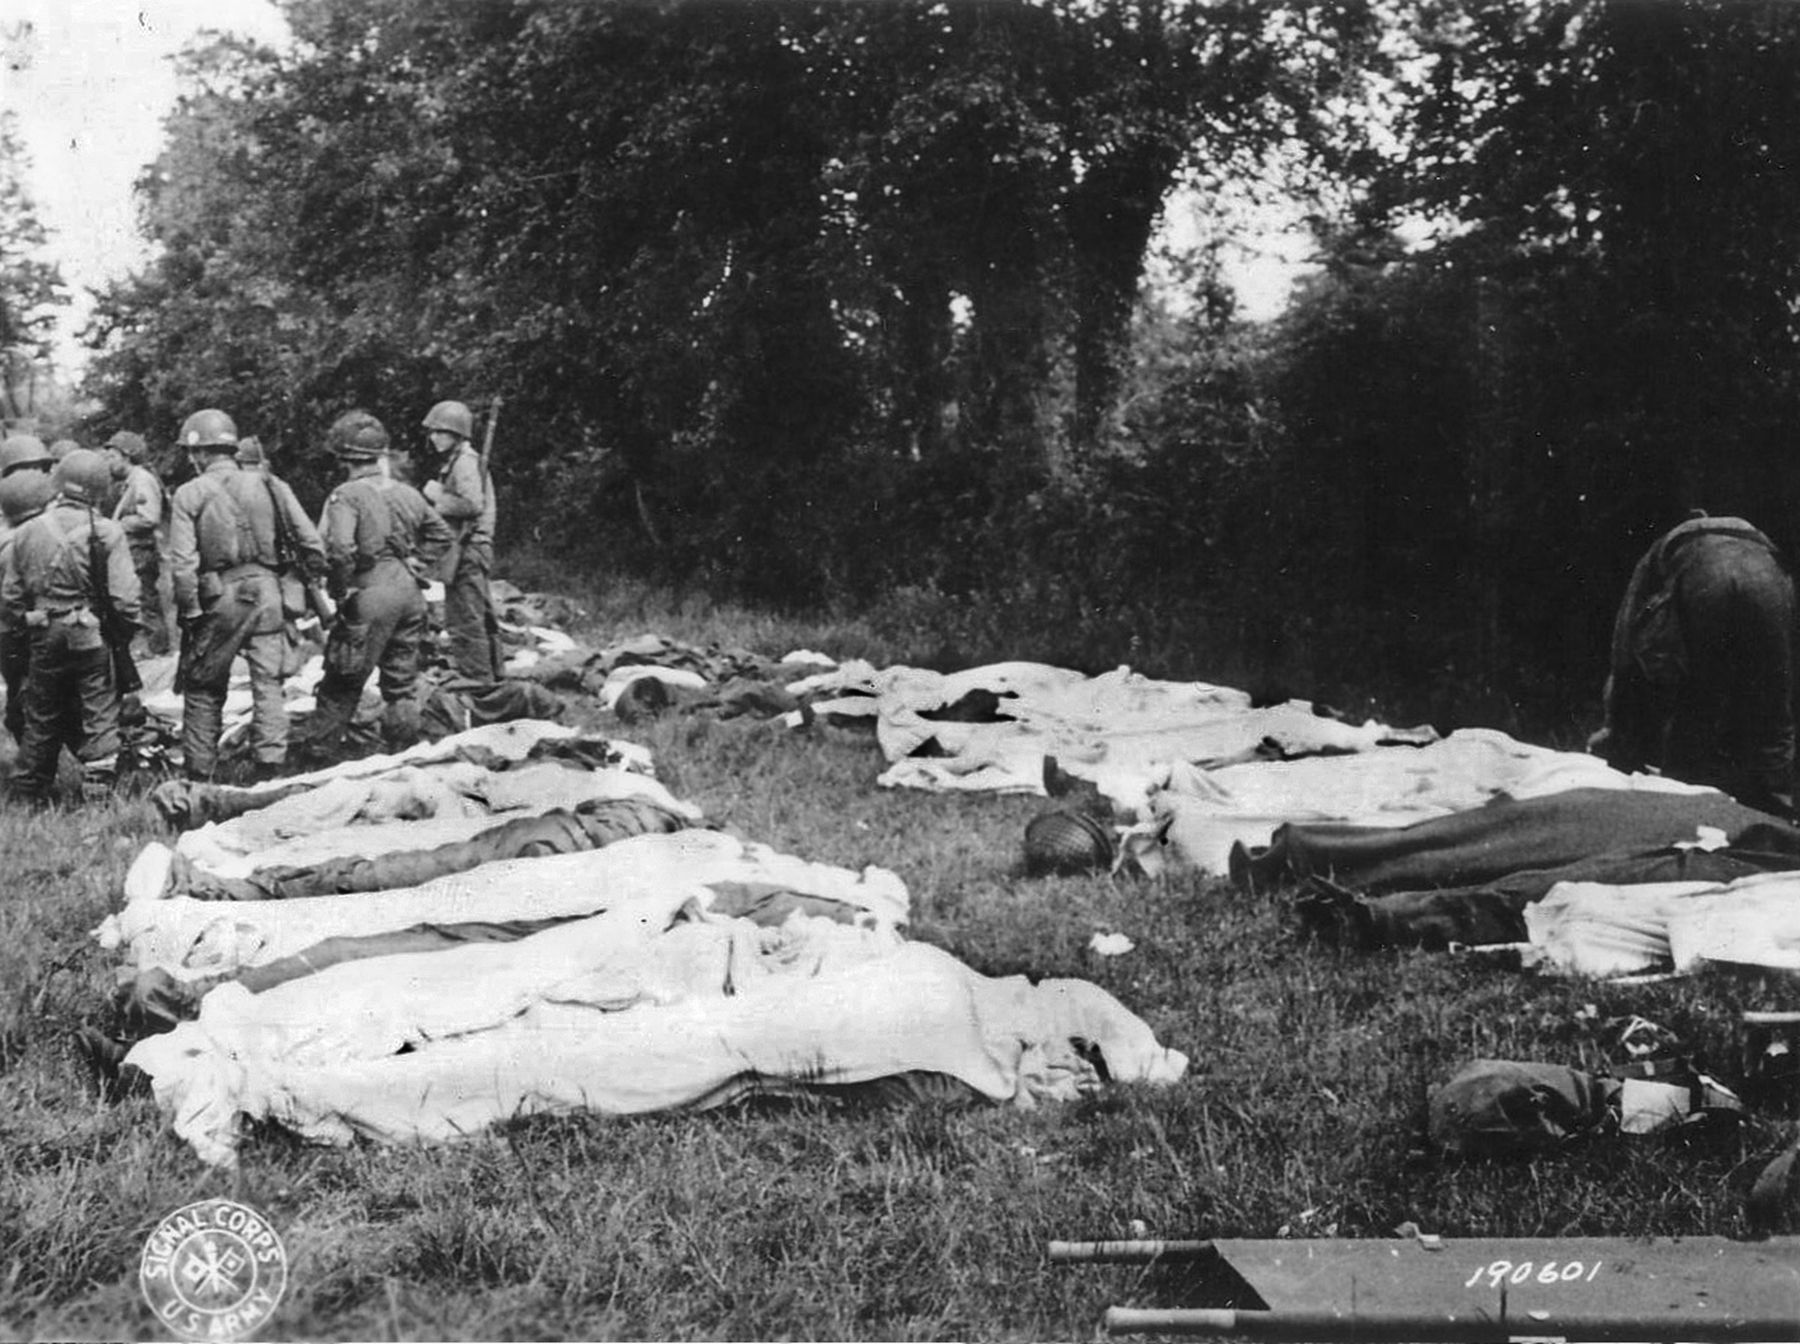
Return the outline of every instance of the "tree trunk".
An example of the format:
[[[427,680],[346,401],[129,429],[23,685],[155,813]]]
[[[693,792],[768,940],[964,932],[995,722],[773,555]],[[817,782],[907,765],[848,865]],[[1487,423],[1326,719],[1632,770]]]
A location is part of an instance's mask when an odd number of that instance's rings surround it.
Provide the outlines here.
[[[1165,145],[1138,146],[1091,170],[1072,193],[1066,209],[1075,273],[1075,320],[1074,341],[1075,403],[1071,437],[1076,452],[1093,447],[1122,381],[1122,362],[1128,346],[1130,324],[1152,232],[1180,157]]]

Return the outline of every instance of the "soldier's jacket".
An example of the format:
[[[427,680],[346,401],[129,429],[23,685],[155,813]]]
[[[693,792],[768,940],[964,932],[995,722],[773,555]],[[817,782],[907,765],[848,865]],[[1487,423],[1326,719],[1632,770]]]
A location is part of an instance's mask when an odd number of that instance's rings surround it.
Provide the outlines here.
[[[9,629],[27,625],[30,612],[61,618],[93,610],[94,590],[90,568],[90,529],[97,532],[106,562],[106,576],[112,602],[126,621],[139,619],[140,586],[123,531],[112,521],[81,503],[59,500],[18,527],[0,550],[0,610]]]
[[[416,559],[425,569],[436,563],[454,541],[449,525],[412,485],[372,472],[347,479],[328,496],[321,518],[320,531],[325,551],[327,583],[334,597],[340,597],[379,562],[388,559],[404,562]]]
[[[113,512],[114,519],[119,522],[129,538],[139,540],[151,538],[162,521],[165,508],[165,493],[160,480],[152,470],[140,463],[131,466],[125,479],[118,503]]]
[[[434,506],[449,524],[458,543],[466,549],[491,548],[496,522],[496,506],[491,480],[483,470],[479,454],[470,443],[462,441],[448,457],[435,479],[444,487]]]
[[[251,563],[273,569],[279,561],[275,508],[280,507],[303,569],[313,574],[323,569],[324,553],[317,529],[301,508],[289,487],[275,476],[243,471],[232,458],[218,457],[200,475],[176,489],[170,510],[169,559],[176,608],[184,616],[198,612],[202,607],[201,576],[222,573]]]

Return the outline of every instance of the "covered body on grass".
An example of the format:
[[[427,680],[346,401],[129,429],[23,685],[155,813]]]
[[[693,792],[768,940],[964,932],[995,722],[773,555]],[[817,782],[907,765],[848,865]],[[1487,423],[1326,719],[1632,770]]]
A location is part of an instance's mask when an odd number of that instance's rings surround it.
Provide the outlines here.
[[[1148,820],[1126,832],[1125,860],[1152,874],[1171,864],[1225,876],[1233,846],[1267,846],[1278,827],[1288,823],[1333,822],[1364,827],[1398,828],[1482,806],[1497,798],[1539,798],[1576,789],[1607,789],[1697,795],[1711,790],[1650,773],[1627,774],[1588,754],[1530,745],[1494,729],[1464,729],[1420,746],[1389,745],[1349,754],[1314,755],[1296,759],[1251,761],[1204,769],[1183,763],[1170,768],[1166,781],[1149,796]]]
[[[1438,735],[1430,729],[1399,729],[1373,722],[1349,723],[1303,700],[1258,707],[1247,692],[1200,682],[1161,681],[1121,668],[1093,678],[1075,670],[1028,662],[997,663],[947,675],[904,665],[877,670],[866,663],[852,662],[787,688],[810,696],[813,714],[870,717],[889,768],[878,781],[885,786],[942,791],[1043,793],[1046,757],[1073,776],[1092,782],[1120,810],[1139,813],[1176,763],[1213,766],[1249,759],[1363,751],[1389,741],[1428,742]]]
[[[241,1116],[271,1119],[312,1140],[440,1141],[474,1134],[515,1115],[572,1110],[624,1113],[709,1107],[750,1092],[859,1083],[911,1073],[946,1074],[989,1099],[1019,1103],[1071,1097],[1105,1079],[1172,1082],[1186,1070],[1186,1056],[1158,1045],[1149,1027],[1103,990],[1084,981],[989,979],[935,948],[904,941],[892,919],[889,883],[872,889],[886,910],[849,923],[794,909],[777,925],[717,912],[692,868],[683,880],[628,880],[612,895],[589,880],[579,883],[599,912],[515,939],[344,961],[253,994],[240,983],[220,982],[200,999],[198,1019],[138,1043],[127,1060],[146,1072],[178,1132],[210,1163],[234,1160]],[[718,883],[766,880],[770,863],[725,837],[685,834],[641,837],[622,872],[657,871],[647,854],[669,848],[664,874],[681,873],[681,852],[696,847]],[[156,942],[190,973],[212,930],[189,904],[158,932],[160,901],[145,901],[132,931],[116,926],[106,935],[143,951]],[[534,870],[557,860],[529,860],[496,881],[482,912],[545,914],[554,904],[535,895]],[[868,879],[855,873],[773,860],[797,893],[814,877],[836,899]],[[449,886],[406,898],[408,921],[429,904],[439,916],[473,909]],[[278,939],[224,930],[267,954],[337,924]],[[273,904],[304,908],[332,898]],[[210,971],[229,958],[201,956]]]
[[[1346,918],[1357,941],[1371,944],[1488,944],[1520,941],[1526,937],[1525,910],[1560,882],[1727,882],[1758,873],[1800,870],[1800,828],[1712,791],[1688,794],[1602,789],[1577,789],[1529,799],[1500,798],[1484,806],[1396,829],[1323,823],[1283,825],[1266,849],[1233,851],[1232,876],[1240,886],[1269,886],[1303,880],[1325,888],[1305,910]]]

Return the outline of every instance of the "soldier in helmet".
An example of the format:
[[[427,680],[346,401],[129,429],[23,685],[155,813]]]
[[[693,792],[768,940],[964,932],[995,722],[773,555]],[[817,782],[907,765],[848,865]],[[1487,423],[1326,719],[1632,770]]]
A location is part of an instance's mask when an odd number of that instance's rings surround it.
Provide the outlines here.
[[[423,422],[431,449],[423,495],[450,525],[456,541],[439,570],[445,585],[445,624],[450,637],[452,663],[463,676],[490,682],[501,679],[501,658],[497,625],[489,589],[496,510],[492,481],[472,443],[473,418],[466,404],[445,400],[432,407]]]
[[[221,410],[205,409],[187,417],[179,441],[192,459],[197,476],[177,489],[172,499],[169,544],[173,595],[184,635],[183,765],[189,778],[210,779],[214,773],[232,659],[241,651],[249,666],[253,703],[250,738],[256,779],[278,776],[286,759],[288,724],[282,685],[285,621],[278,573],[281,532],[292,538],[302,568],[315,576],[323,569],[323,550],[317,531],[285,483],[273,476],[244,471],[234,457],[239,439],[234,421]]]
[[[6,437],[0,444],[0,480],[23,475],[38,475],[47,485],[54,460],[42,440],[33,435],[17,434]]]
[[[46,801],[54,784],[61,748],[67,745],[83,765],[83,798],[103,800],[114,786],[119,745],[119,697],[111,654],[103,636],[96,596],[103,581],[117,610],[129,621],[137,618],[139,590],[123,531],[93,507],[108,491],[111,467],[100,453],[76,448],[59,461],[51,476],[57,494],[50,504],[18,527],[0,565],[0,616],[9,642],[23,633],[31,648],[24,690],[17,788],[30,801]],[[103,580],[93,573],[96,548],[106,568]]]
[[[49,475],[53,460],[46,445],[37,436],[13,433],[0,442],[0,543],[0,547],[6,546],[14,527],[41,510],[55,493]],[[29,660],[29,641],[23,631],[15,636],[0,639],[0,678],[4,679],[7,699],[4,716],[5,727],[16,740],[21,736],[23,692]]]
[[[43,442],[35,436],[21,434],[9,436],[0,444],[0,480],[35,476],[41,480],[47,497],[55,492],[49,489],[49,474],[53,460]],[[11,523],[0,525],[0,538],[11,531]]]
[[[389,436],[378,418],[356,409],[341,416],[329,430],[329,448],[345,468],[345,479],[327,499],[319,524],[327,559],[326,578],[330,595],[340,603],[340,617],[327,644],[326,673],[317,690],[317,710],[308,730],[308,741],[323,745],[338,735],[354,714],[370,672],[379,667],[381,695],[386,706],[382,731],[391,747],[410,745],[420,735],[415,697],[421,643],[426,633],[426,608],[419,581],[451,548],[452,529],[412,486],[394,478],[388,467]]]
[[[39,471],[47,477],[54,461],[49,450],[38,437],[27,434],[16,434],[7,437],[0,445],[0,479],[25,471]]]
[[[9,474],[0,472],[0,520],[5,526],[0,535],[0,573],[3,573],[16,529],[42,512],[54,496],[55,490],[48,474],[35,470],[19,470]],[[0,678],[4,681],[5,693],[4,728],[17,742],[22,736],[23,698],[29,667],[30,642],[27,631],[11,632],[0,617]]]
[[[130,431],[118,431],[106,443],[123,468],[121,488],[112,515],[125,532],[141,588],[144,638],[152,654],[167,653],[169,641],[158,589],[161,568],[158,535],[165,513],[165,490],[155,471],[147,463],[147,443],[141,435]],[[122,475],[115,466],[114,477]]]

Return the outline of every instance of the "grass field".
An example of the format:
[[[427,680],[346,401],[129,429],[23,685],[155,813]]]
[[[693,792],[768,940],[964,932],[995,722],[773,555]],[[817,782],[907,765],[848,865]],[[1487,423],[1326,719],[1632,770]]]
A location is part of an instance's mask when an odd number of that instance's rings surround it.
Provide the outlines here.
[[[1019,834],[1041,800],[883,792],[873,742],[828,730],[793,735],[768,725],[672,719],[628,735],[652,748],[670,787],[740,834],[818,860],[896,869],[914,895],[914,933],[989,973],[1093,978],[1193,1059],[1189,1078],[1168,1089],[1115,1088],[1080,1103],[1029,1110],[912,1106],[859,1113],[799,1102],[630,1121],[588,1118],[519,1122],[493,1142],[427,1150],[309,1150],[270,1134],[250,1143],[235,1176],[203,1169],[143,1098],[108,1106],[93,1094],[66,1041],[74,1027],[105,1023],[111,964],[89,939],[140,844],[160,833],[153,811],[131,787],[105,807],[34,815],[0,804],[0,1336],[27,1338],[158,1337],[135,1280],[143,1240],[159,1217],[201,1196],[228,1194],[264,1210],[284,1237],[292,1267],[286,1299],[264,1337],[321,1339],[774,1338],[1088,1338],[1105,1304],[1151,1300],[1140,1270],[1049,1266],[1043,1250],[1050,1238],[1127,1235],[1135,1223],[1160,1236],[1387,1236],[1403,1221],[1442,1235],[1743,1234],[1742,1196],[1789,1123],[1767,1115],[1707,1140],[1600,1138],[1526,1164],[1448,1163],[1425,1149],[1421,1120],[1427,1090],[1472,1056],[1596,1065],[1624,1019],[1638,1013],[1678,1031],[1711,1067],[1732,1071],[1739,1009],[1798,1005],[1791,981],[1725,973],[1640,989],[1540,979],[1427,953],[1350,954],[1302,937],[1280,892],[1247,897],[1214,880],[1025,879],[1018,871]],[[779,653],[800,645],[882,661],[925,658],[935,640],[909,645],[879,613],[804,625],[621,588],[590,594],[593,642],[652,630]],[[1085,950],[1094,931],[1125,932],[1137,949],[1109,960]]]

